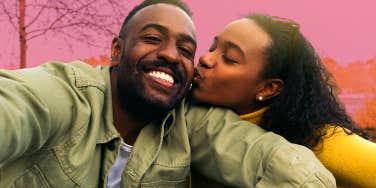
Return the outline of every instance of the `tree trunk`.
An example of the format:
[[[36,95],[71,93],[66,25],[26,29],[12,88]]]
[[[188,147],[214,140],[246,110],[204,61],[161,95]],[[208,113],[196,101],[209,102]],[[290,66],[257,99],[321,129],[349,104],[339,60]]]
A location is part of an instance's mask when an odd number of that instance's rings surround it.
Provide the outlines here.
[[[20,43],[20,68],[25,68],[26,66],[26,49],[27,51],[26,34],[27,36],[25,25],[25,0],[19,0],[19,31],[20,39],[19,37]]]

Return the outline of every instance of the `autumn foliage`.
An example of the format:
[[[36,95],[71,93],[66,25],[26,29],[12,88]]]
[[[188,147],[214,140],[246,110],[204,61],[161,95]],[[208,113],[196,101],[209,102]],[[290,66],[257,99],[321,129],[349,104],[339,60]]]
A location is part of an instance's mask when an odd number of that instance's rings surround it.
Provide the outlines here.
[[[376,58],[363,62],[360,61],[354,62],[345,66],[338,63],[334,60],[326,57],[321,59],[327,68],[333,75],[336,82],[339,88],[337,92],[341,101],[343,102],[348,112],[361,128],[376,129]],[[93,66],[103,65],[107,66],[111,64],[108,56],[103,55],[99,57],[99,59],[94,58],[84,59],[85,62]]]
[[[108,66],[110,65],[110,61],[108,56],[104,55],[103,55],[99,57],[99,59],[94,58],[84,59],[83,61],[87,63],[88,64],[92,65],[94,67],[101,65]]]
[[[346,109],[359,126],[366,129],[371,129],[376,130],[376,58],[363,62],[360,61],[354,62],[346,66],[338,64],[336,61],[330,58],[321,58],[328,69],[334,76],[335,80],[340,88],[339,93],[339,97],[341,101],[346,105]]]

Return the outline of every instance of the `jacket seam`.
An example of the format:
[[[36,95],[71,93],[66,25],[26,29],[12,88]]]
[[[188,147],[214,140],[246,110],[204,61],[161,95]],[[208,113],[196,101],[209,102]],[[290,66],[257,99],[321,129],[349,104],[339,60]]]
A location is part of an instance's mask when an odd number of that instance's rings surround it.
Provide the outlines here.
[[[186,161],[182,162],[178,164],[174,165],[176,166],[171,166],[158,163],[152,163],[155,165],[164,167],[173,168],[178,168],[190,166],[190,161]]]
[[[184,179],[178,180],[169,180],[161,179],[156,181],[148,182],[141,182],[141,185],[147,185],[161,183],[159,184],[167,183],[171,184],[172,183],[181,183],[187,181],[188,181],[185,177]]]
[[[265,173],[269,168],[271,164],[270,165],[271,161],[270,163],[271,159],[275,156],[275,154],[279,148],[276,148],[272,150],[265,161],[266,161],[266,163],[262,176],[261,175],[260,179],[264,179],[265,175]]]
[[[72,69],[74,79],[75,83],[74,83],[77,88],[80,89],[87,87],[94,87],[98,89],[103,93],[105,92],[105,88],[103,84],[100,82],[93,80],[86,79],[82,79],[82,78],[78,72],[74,67],[70,68]]]
[[[65,158],[64,160],[65,155],[61,156],[63,155],[57,154],[62,150],[66,151],[65,147],[66,148],[75,144],[76,144],[78,138],[85,127],[86,126],[83,126],[79,128],[79,129],[76,133],[76,134],[70,137],[66,137],[68,138],[61,144],[54,147],[54,152],[53,152],[59,163],[59,165],[62,169],[63,172],[76,184],[80,186],[81,186],[80,181],[81,183],[81,178],[78,178],[77,175],[74,175],[66,171],[73,171],[73,170],[70,165],[66,164],[67,165],[62,164],[65,163]]]
[[[313,173],[308,176],[307,177],[304,182],[303,181],[299,187],[300,188],[302,188],[313,176],[317,178],[314,179],[316,179],[322,183],[324,185],[326,186],[324,187],[329,187],[327,186],[329,182],[331,186],[332,187],[336,187],[336,186],[325,178],[320,176],[319,174],[322,174],[318,172],[315,172]]]

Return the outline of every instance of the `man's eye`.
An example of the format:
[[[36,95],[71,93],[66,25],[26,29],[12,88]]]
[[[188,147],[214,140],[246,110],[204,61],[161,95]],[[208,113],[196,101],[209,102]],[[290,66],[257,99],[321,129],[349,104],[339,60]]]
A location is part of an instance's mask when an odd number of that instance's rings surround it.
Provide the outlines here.
[[[178,48],[183,52],[183,55],[189,58],[193,58],[194,54],[191,50],[183,47]]]
[[[153,36],[144,36],[143,38],[146,42],[154,44],[157,43],[161,42],[161,39],[159,37]]]

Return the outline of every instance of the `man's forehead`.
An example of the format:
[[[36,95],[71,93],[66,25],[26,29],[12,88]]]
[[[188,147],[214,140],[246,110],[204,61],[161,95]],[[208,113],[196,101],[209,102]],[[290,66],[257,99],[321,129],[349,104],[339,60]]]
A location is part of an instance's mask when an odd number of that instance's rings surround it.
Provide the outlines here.
[[[196,35],[194,25],[191,18],[182,10],[178,7],[172,5],[160,3],[160,4],[151,5],[142,9],[136,13],[130,21],[129,28],[136,26],[139,30],[146,25],[151,24],[157,24],[163,26],[168,29],[175,32],[187,34],[196,39]]]

